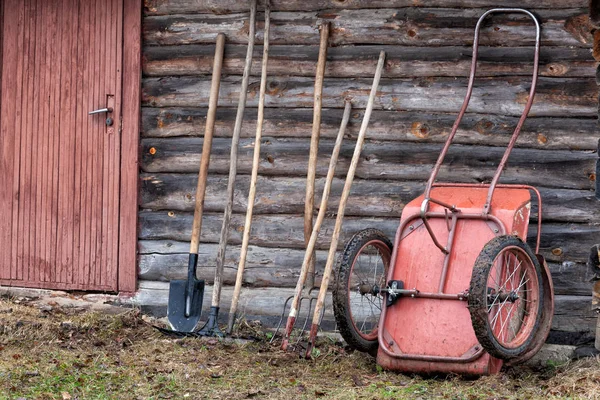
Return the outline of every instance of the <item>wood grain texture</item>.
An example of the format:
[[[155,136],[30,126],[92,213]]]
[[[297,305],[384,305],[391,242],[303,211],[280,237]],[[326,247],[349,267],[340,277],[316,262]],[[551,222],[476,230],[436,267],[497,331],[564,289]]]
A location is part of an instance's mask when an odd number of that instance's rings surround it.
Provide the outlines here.
[[[548,151],[516,148],[500,181],[507,183],[525,183],[547,187],[590,190],[594,188],[596,155],[593,151],[580,152],[563,150]],[[361,179],[388,180],[426,180],[441,148],[440,144],[421,144],[390,142],[368,141],[365,145],[361,160],[358,165],[357,177]],[[179,138],[175,139],[142,139],[141,168],[146,172],[194,172],[199,158],[198,150],[201,146],[202,138]],[[483,182],[489,181],[503,153],[503,149],[498,147],[456,145],[451,147],[440,175],[441,181]],[[302,176],[307,164],[308,144],[305,139],[263,138],[263,147],[265,156],[261,159],[259,172],[260,176]],[[229,139],[215,138],[213,146],[212,173],[226,174],[228,166],[228,153]],[[249,174],[253,147],[251,139],[241,139],[239,153],[240,173]],[[336,171],[336,177],[344,177],[348,169],[353,148],[353,141],[348,140],[343,144]],[[328,156],[331,152],[333,144],[332,140],[321,140],[316,176],[326,176]],[[149,151],[155,148],[154,155]]]
[[[558,295],[555,298],[555,314],[553,320],[552,342],[558,344],[574,344],[579,340],[593,338],[596,317],[589,306],[592,296]],[[278,321],[282,306],[286,298],[292,294],[293,288],[254,288],[250,287],[241,294],[239,311],[249,319],[260,318],[267,327],[275,327]],[[134,299],[139,304],[146,306],[162,307],[162,315],[165,315],[166,310],[164,306],[168,297],[168,290],[169,284],[165,282],[147,281],[140,281],[140,291]],[[323,326],[333,330],[333,316],[330,295],[326,299],[326,303]],[[231,288],[225,287],[223,291],[223,306],[226,307],[231,301]],[[209,296],[213,288],[207,285],[206,292]],[[308,307],[304,307],[301,311],[301,317],[303,318]],[[206,311],[210,305],[205,303]]]
[[[399,217],[404,205],[422,193],[424,189],[424,182],[404,181],[368,180],[355,180],[347,208],[347,215],[362,216]],[[141,173],[140,205],[143,209],[154,210],[193,211],[194,201],[192,188],[197,179],[196,174],[151,174]],[[600,219],[600,212],[593,191],[549,188],[540,187],[543,203],[543,220],[549,222],[578,222],[587,223]],[[261,189],[258,193],[254,208],[256,214],[302,214],[304,201],[303,192],[305,181],[300,177],[259,177],[257,186]],[[222,175],[216,175],[208,178],[205,209],[211,212],[223,211],[224,205],[222,200],[226,193],[227,177]],[[233,212],[243,213],[247,206],[245,194],[249,188],[249,177],[245,175],[237,179],[234,195]],[[335,178],[332,183],[330,211],[336,209],[343,184],[343,179]],[[316,181],[316,193],[322,193],[325,179],[321,178]],[[532,211],[532,220],[537,220],[537,203],[534,197]]]
[[[393,238],[404,203],[418,196],[456,117],[466,90],[473,31],[478,16],[493,4],[486,0],[432,0],[423,5],[409,1],[324,0],[298,1],[272,0],[272,30],[262,151],[247,273],[243,283],[251,287],[294,286],[302,259],[302,207],[312,121],[312,103],[319,42],[318,26],[325,20],[331,23],[331,42],[325,72],[320,145],[317,168],[317,192],[321,192],[345,97],[352,97],[353,110],[337,168],[330,201],[336,207],[364,110],[378,52],[387,51],[387,61],[350,200],[342,239],[361,228],[377,226]],[[212,277],[209,253],[215,252],[225,190],[229,151],[248,34],[247,2],[204,0],[145,0],[144,36],[141,165],[140,264],[143,279],[168,279],[184,269],[179,253],[164,248],[169,244],[175,249],[190,235],[182,220],[190,220],[193,186],[206,115],[212,34],[224,30],[228,36],[222,86],[206,201],[206,272],[200,269],[202,277]],[[507,183],[526,183],[539,186],[545,203],[542,252],[548,258],[559,296],[558,314],[552,337],[589,335],[590,316],[582,312],[589,290],[583,265],[597,234],[599,213],[594,196],[598,161],[597,92],[586,1],[531,0],[509,1],[501,5],[533,9],[542,22],[541,77],[532,110],[501,180]],[[482,182],[490,179],[526,101],[531,71],[533,28],[528,20],[516,15],[496,16],[485,23],[473,100],[442,171],[442,181]],[[260,46],[256,46],[253,70],[242,132],[231,231],[232,253],[225,266],[226,283],[231,283],[235,272],[235,254],[239,251],[255,132]],[[321,235],[317,243],[318,274],[322,269],[328,236]],[[328,214],[323,230],[330,237],[333,216]],[[257,30],[262,32],[263,14],[259,13]],[[537,220],[537,205],[533,202],[532,221]],[[259,313],[269,314],[266,300]]]
[[[468,77],[470,69],[472,50],[469,46],[420,47],[389,45],[335,46],[328,50],[328,60],[325,72],[325,77],[341,77],[350,78],[371,76],[374,60],[380,50],[386,51],[386,78],[404,78],[438,76],[455,76]],[[207,44],[195,45],[145,46],[143,70],[146,76],[207,75],[211,72],[210,56],[214,51],[214,46]],[[545,46],[540,49],[540,76],[563,77],[593,77],[595,72],[595,62],[590,56],[589,49],[585,48],[552,46]],[[481,47],[477,72],[478,77],[520,75],[529,76],[532,70],[533,49],[525,47],[512,47]],[[312,77],[315,73],[318,51],[317,46],[303,45],[281,45],[273,47],[270,53],[269,74],[273,76],[289,74],[290,62],[294,65],[293,75]],[[246,47],[239,45],[228,45],[226,52],[226,59],[224,63],[224,73],[231,75],[242,75]],[[257,46],[254,51],[255,59],[253,67],[254,75],[258,75],[261,47]]]
[[[378,110],[445,112],[456,112],[460,109],[466,90],[466,80],[443,77],[408,79],[382,79],[374,106]],[[593,78],[540,78],[530,116],[583,117],[594,117],[597,112],[597,87]],[[522,77],[480,78],[475,86],[468,111],[489,114],[519,116],[524,108],[530,81]],[[143,80],[143,105],[157,107],[207,107],[210,79],[186,76],[182,77],[148,78]],[[309,108],[312,102],[313,80],[308,77],[270,77],[267,86],[266,107]],[[365,109],[370,82],[366,79],[352,79],[331,78],[327,80],[323,92],[322,102],[324,108],[342,108],[344,99],[351,98],[354,109]],[[220,105],[230,107],[236,106],[240,77],[225,77],[221,85]],[[258,83],[256,79],[251,79],[247,106],[256,108]]]
[[[124,25],[127,27],[123,41],[123,128],[121,133],[122,139],[121,143],[123,156],[121,167],[120,205],[119,256],[119,292],[132,292],[136,291],[137,271],[136,258],[137,244],[138,178],[138,151],[141,123],[140,99],[141,95],[141,46],[142,5],[140,1],[132,0],[124,0]]]
[[[443,143],[457,115],[450,113],[428,112],[403,112],[376,110],[373,115],[368,134],[370,139],[378,140],[423,143]],[[596,150],[599,138],[593,134],[597,129],[597,120],[592,118],[532,117],[527,119],[517,143],[517,147],[569,150]],[[177,107],[159,108],[143,107],[142,112],[142,137],[160,137],[199,136],[204,130],[206,108],[183,108]],[[465,115],[455,139],[456,144],[473,144],[505,146],[517,123],[518,118],[509,116],[470,113]],[[266,137],[310,138],[312,115],[312,110],[303,108],[280,109],[265,109],[264,133]],[[321,132],[323,138],[335,138],[343,109],[323,109]],[[221,108],[217,113],[217,121],[215,129],[215,137],[231,137],[235,115],[234,108]],[[256,114],[254,109],[248,109],[245,113],[241,136],[247,138],[252,137],[256,128]],[[364,110],[354,110],[347,131],[348,138],[356,138]]]
[[[250,246],[244,278],[244,285],[252,287],[294,287],[298,279],[305,251],[301,249],[286,249],[257,246]],[[185,268],[187,264],[187,243],[173,240],[141,240],[139,245],[140,280],[167,281],[174,279],[185,279]],[[549,266],[552,274],[556,294],[589,295],[592,284],[589,280],[590,276],[585,264],[572,262],[550,262]],[[198,265],[198,273],[201,279],[205,279],[208,284],[212,284],[215,266],[214,257],[217,251],[217,245],[213,243],[207,243],[200,249]],[[225,264],[225,284],[232,285],[235,279],[236,263],[239,251],[239,245],[231,246]],[[317,259],[317,285],[320,284],[320,278],[327,256],[327,252],[323,250],[316,251]]]
[[[600,232],[600,226],[591,224],[559,223],[548,223],[543,225],[540,251],[549,262],[562,262],[567,261],[585,263],[589,255],[589,248],[595,243]],[[255,224],[250,236],[250,243],[257,246],[296,249],[304,249],[303,230],[303,219],[301,214],[255,215]],[[169,211],[141,211],[139,220],[140,240],[171,240],[184,241],[189,240],[191,231],[189,225],[193,216],[189,213]],[[399,223],[399,218],[377,217],[348,217],[344,222],[339,247],[355,233],[362,229],[374,227],[383,231],[388,237],[393,238]],[[207,213],[204,218],[205,233],[200,240],[204,243],[218,243],[220,220],[219,214]],[[327,217],[324,222],[316,244],[316,249],[328,249],[335,218]],[[243,227],[243,214],[234,214],[231,220],[232,228],[230,242],[237,245],[241,243]],[[535,226],[531,226],[528,236],[531,244],[535,238],[536,231]]]
[[[144,15],[151,15],[208,13],[223,14],[247,11],[247,5],[243,2],[235,0],[144,0]],[[333,9],[354,9],[401,8],[419,6],[414,0],[316,0],[312,1],[298,0],[271,0],[272,11],[311,11]],[[588,6],[587,0],[576,0],[567,2],[560,0],[506,0],[502,2],[502,7],[516,7],[540,9],[583,8]],[[497,7],[499,2],[492,0],[429,0],[426,4],[430,7],[466,8],[477,7]],[[261,1],[259,5],[263,5],[265,1]]]
[[[273,12],[271,17],[273,26],[271,36],[273,45],[290,44],[314,44],[319,42],[318,24],[323,20],[332,22],[330,43],[335,46],[351,44],[378,44],[418,46],[440,46],[469,45],[473,38],[473,27],[486,8],[468,8],[462,9],[409,7],[411,8],[347,9],[319,11]],[[147,16],[144,25],[144,40],[147,45],[163,45],[209,43],[218,32],[224,32],[231,43],[246,43],[248,13],[228,13],[224,14],[201,14],[154,16]],[[537,13],[542,23],[542,40],[545,46],[567,46],[590,47],[593,40],[590,34],[569,29],[568,21],[588,13],[586,9],[571,8],[567,9],[539,9]],[[481,45],[532,45],[535,38],[534,27],[527,18],[517,14],[502,14],[488,18],[481,31]],[[259,21],[258,31],[263,30]],[[263,40],[259,32],[258,40]]]

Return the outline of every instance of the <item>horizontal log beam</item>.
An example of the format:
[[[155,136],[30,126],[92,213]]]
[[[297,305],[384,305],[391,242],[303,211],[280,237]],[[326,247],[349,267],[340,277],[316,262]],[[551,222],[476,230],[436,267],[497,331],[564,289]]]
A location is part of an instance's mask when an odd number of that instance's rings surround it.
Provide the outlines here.
[[[561,150],[551,151],[515,148],[500,181],[507,183],[525,183],[537,186],[589,190],[594,188],[597,155],[591,151],[580,152]],[[364,146],[356,174],[358,179],[393,180],[407,181],[411,180],[426,181],[441,149],[440,144],[426,144],[368,141]],[[141,167],[144,172],[196,172],[202,147],[202,138],[156,139],[142,139],[141,146]],[[438,177],[442,181],[482,182],[490,180],[505,149],[496,147],[455,145],[451,147]],[[261,160],[259,167],[259,176],[305,177],[309,142],[302,139],[268,138],[263,137]],[[213,142],[210,169],[211,173],[226,174],[229,169],[229,156],[230,140],[226,138],[215,138]],[[240,174],[249,174],[253,151],[253,139],[241,139],[238,160],[238,170]],[[336,171],[336,177],[345,178],[355,144],[353,140],[347,140],[342,146]],[[317,165],[317,176],[326,176],[333,140],[321,140]]]
[[[378,110],[424,111],[433,112],[456,112],[461,108],[466,90],[467,80],[444,77],[430,77],[410,79],[381,79],[374,106]],[[530,114],[532,116],[576,116],[591,117],[597,115],[597,87],[594,78],[542,78],[538,82],[535,99]],[[528,78],[519,77],[478,78],[469,107],[469,111],[479,113],[520,116],[527,100],[530,82]],[[147,78],[143,80],[142,105],[157,107],[207,107],[210,82],[208,77],[185,77]],[[268,78],[265,106],[269,108],[311,108],[313,102],[314,78],[281,76]],[[322,99],[324,108],[342,108],[345,98],[352,99],[353,109],[365,109],[371,81],[366,79],[351,79],[331,78],[325,80]],[[236,106],[239,96],[240,76],[222,78],[218,105],[229,107]],[[259,83],[257,77],[251,77],[249,86],[248,107],[257,107]]]
[[[590,307],[591,301],[591,295],[587,296],[560,296],[555,296],[555,312],[552,324],[552,329],[556,331],[569,332],[585,332],[593,334],[596,325],[597,315]]]
[[[353,185],[345,214],[351,216],[376,216],[398,218],[405,204],[422,194],[424,187],[424,182],[406,182],[367,180],[356,180]],[[140,192],[141,207],[145,209],[158,210],[193,211],[195,204],[195,195],[194,190],[197,180],[197,174],[142,174]],[[258,190],[254,208],[254,214],[302,214],[304,210],[306,178],[301,177],[259,177],[257,184]],[[600,210],[593,192],[589,190],[578,190],[539,188],[543,201],[543,221],[574,222],[586,222],[600,220]],[[211,212],[223,211],[224,207],[223,200],[226,196],[227,176],[209,176],[206,192],[204,210]],[[244,213],[247,208],[247,195],[249,188],[249,176],[245,175],[237,177],[234,200],[233,212]],[[344,179],[334,178],[332,185],[328,209],[331,213],[336,210],[344,183]],[[316,180],[316,193],[321,193],[324,185],[324,177]],[[537,200],[533,197],[532,219],[537,219]]]
[[[473,38],[473,31],[478,19],[487,10],[482,8],[453,9],[449,8],[423,8],[409,7],[403,8],[329,10],[321,11],[271,12],[270,42],[274,45],[297,44],[319,44],[318,26],[322,20],[331,21],[330,44],[334,46],[353,44],[379,44],[417,46],[440,46],[471,45]],[[143,30],[144,42],[148,45],[164,45],[214,43],[217,33],[225,33],[229,43],[245,44],[248,40],[248,13],[210,14],[148,16],[144,19]],[[568,9],[541,9],[536,12],[542,23],[542,41],[547,46],[569,46],[590,47],[593,40],[590,33],[576,27],[572,21],[578,22],[587,16],[587,9],[572,8]],[[530,19],[522,14],[500,14],[489,17],[481,29],[480,41],[482,45],[515,46],[533,45],[535,41],[535,28]],[[264,14],[258,13],[257,41],[262,42]]]
[[[350,78],[361,77],[371,77],[373,73],[373,61],[383,49],[386,53],[386,69],[385,76],[389,78],[407,78],[433,76],[467,77],[470,72],[472,52],[471,47],[422,47],[372,46],[349,46],[335,47],[328,50],[325,76]],[[143,72],[147,76],[192,75],[209,75],[212,70],[212,57],[214,53],[214,45],[185,45],[183,46],[146,46],[143,51]],[[539,75],[559,77],[594,77],[596,63],[587,48],[549,47],[541,47]],[[517,75],[531,76],[533,53],[532,48],[514,47],[482,47],[479,52],[477,72],[478,77]],[[284,45],[272,47],[269,53],[268,76],[289,75],[289,66],[293,63],[295,76],[314,77],[318,54],[318,46],[301,46]],[[223,73],[227,75],[241,75],[244,67],[246,51],[246,46],[230,45],[226,47]],[[251,75],[259,75],[262,50],[262,46],[255,46]]]
[[[562,262],[567,261],[585,263],[589,256],[589,248],[597,242],[597,238],[600,234],[600,225],[548,223],[543,226],[540,252],[551,262]],[[253,220],[250,243],[257,246],[275,248],[304,248],[303,229],[303,215],[256,215]],[[166,240],[189,241],[192,223],[192,213],[165,211],[142,211],[139,215],[139,238],[143,240]],[[388,237],[393,238],[399,223],[399,218],[373,217],[349,217],[344,220],[340,245],[350,238],[353,234],[362,229],[375,227],[383,231]],[[220,213],[206,213],[203,220],[202,243],[218,243],[222,217]],[[245,214],[233,214],[231,222],[230,244],[240,244]],[[326,218],[317,241],[317,249],[327,250],[329,244],[335,218]],[[533,241],[536,229],[532,225],[529,235],[529,242]]]
[[[238,0],[144,0],[144,11],[145,15],[209,13],[222,14],[234,12],[246,12],[249,8],[247,4]],[[270,4],[272,11],[314,11],[330,9],[399,8],[419,6],[414,0],[347,0],[343,1],[335,0],[271,0]],[[540,9],[583,8],[588,6],[588,0],[574,0],[570,1],[558,0],[503,0],[502,7],[516,7]],[[461,8],[480,7],[498,7],[498,2],[494,0],[429,0],[426,3],[428,7]],[[259,9],[263,8],[264,1],[260,0]]]
[[[298,278],[304,255],[304,249],[294,249],[270,248],[257,246],[250,246],[244,277],[244,285],[255,287],[295,287]],[[174,279],[186,279],[186,275],[188,243],[168,240],[152,241],[141,240],[139,244],[139,278],[143,280],[162,281],[168,281]],[[572,262],[556,263],[548,263],[552,274],[556,294],[575,295],[589,295],[591,291],[591,285],[585,264]],[[198,266],[198,278],[206,280],[207,284],[213,284],[217,251],[218,244],[206,243],[200,247]],[[240,249],[239,245],[228,246],[225,264],[224,281],[226,285],[233,285],[235,281]],[[320,285],[320,281],[328,253],[324,250],[318,250],[316,254],[317,259],[316,286]]]
[[[368,131],[368,138],[375,140],[428,143],[441,143],[445,141],[456,118],[456,114],[386,111],[380,110],[373,112]],[[597,129],[597,118],[559,118],[529,117],[522,130],[517,143],[518,147],[530,147],[543,149],[576,150],[596,150],[598,139],[589,133]],[[144,137],[201,136],[205,130],[206,108],[157,108],[145,107],[142,111],[142,128]],[[518,121],[517,117],[470,113],[465,115],[454,141],[458,144],[479,144],[489,146],[505,146]],[[288,109],[270,108],[265,110],[265,120],[263,126],[263,135],[269,137],[310,138],[312,127],[312,109]],[[343,110],[339,109],[322,109],[321,137],[333,139],[337,134]],[[236,113],[236,109],[223,107],[218,110],[214,137],[231,137]],[[256,130],[256,109],[247,107],[240,136],[247,138],[254,137]],[[364,112],[356,109],[352,114],[347,130],[347,137],[356,138]]]
[[[574,338],[592,334],[595,329],[596,314],[590,311],[591,296],[569,296],[557,295],[555,299],[555,313],[552,327],[554,336],[560,334],[562,342],[571,342]],[[274,287],[270,288],[244,288],[241,293],[239,312],[248,318],[261,316],[267,327],[275,327],[279,319],[286,298],[293,294],[293,288],[285,288]],[[139,291],[133,301],[141,306],[162,307],[162,315],[165,316],[169,292],[169,284],[165,282],[141,281]],[[322,326],[332,328],[333,315],[330,294],[326,298],[324,320]],[[222,295],[221,310],[227,310],[231,301],[232,287],[224,286]],[[308,306],[300,308],[300,322],[306,314]],[[212,286],[207,286],[205,292],[205,298],[210,298],[212,291]],[[205,300],[203,306],[205,313],[209,308],[211,303]],[[226,320],[226,316],[222,315],[222,321]],[[560,345],[560,340],[554,342]]]

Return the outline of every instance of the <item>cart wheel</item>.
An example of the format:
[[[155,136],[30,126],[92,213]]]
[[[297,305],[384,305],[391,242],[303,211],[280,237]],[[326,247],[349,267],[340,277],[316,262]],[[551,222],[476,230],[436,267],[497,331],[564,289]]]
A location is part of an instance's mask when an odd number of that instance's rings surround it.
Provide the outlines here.
[[[541,266],[529,246],[516,236],[503,235],[490,240],[484,247],[477,259],[474,267],[469,290],[468,303],[474,330],[480,343],[488,353],[495,357],[506,360],[517,357],[526,352],[538,329],[543,307],[543,290]]]
[[[335,318],[341,335],[350,346],[362,352],[376,353],[378,346],[378,323],[384,301],[379,289],[385,287],[386,280],[392,253],[392,244],[381,231],[374,229],[365,229],[354,235],[347,243],[338,263],[336,279],[333,289],[333,302]]]

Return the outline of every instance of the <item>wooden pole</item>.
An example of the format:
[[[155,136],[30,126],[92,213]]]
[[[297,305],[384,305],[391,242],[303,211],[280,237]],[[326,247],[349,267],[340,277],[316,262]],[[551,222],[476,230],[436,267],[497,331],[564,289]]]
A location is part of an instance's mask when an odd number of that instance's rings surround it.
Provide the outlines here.
[[[307,177],[307,182],[305,202],[304,223],[304,234],[305,244],[308,245],[313,229],[313,215],[315,188],[315,181],[318,150],[320,135],[322,100],[323,84],[326,62],[329,33],[329,22],[323,22],[320,28],[320,45],[315,79],[314,94],[313,120],[310,147]],[[315,262],[314,251],[310,255],[309,263],[307,288],[312,289],[314,286]]]
[[[264,109],[267,75],[267,68],[269,49],[270,13],[270,9],[269,0],[265,0],[265,24],[263,54],[260,88],[256,133],[254,147],[252,171],[244,229],[242,244],[236,279],[228,321],[227,334],[231,334],[235,320],[238,305],[249,242],[249,238],[252,220],[253,209],[256,191],[256,184],[258,172],[264,115]]]
[[[225,255],[229,237],[230,222],[233,204],[235,183],[237,174],[238,154],[238,147],[247,97],[247,92],[252,61],[255,35],[255,25],[257,5],[257,0],[251,0],[250,5],[249,30],[247,51],[244,68],[237,111],[231,144],[230,159],[230,166],[227,190],[227,201],[224,214],[216,260],[216,267],[211,307],[219,307],[220,301]]]
[[[385,57],[385,52],[381,51],[380,54],[375,74],[367,105],[357,140],[355,148],[342,193],[338,209],[337,216],[327,260],[318,297],[313,316],[306,356],[310,357],[315,341],[326,296],[333,267],[347,201],[349,197],[350,192],[357,166],[363,146],[366,132],[373,107],[374,100],[381,76],[384,65]]]
[[[212,143],[219,92],[225,40],[225,35],[220,32],[217,36],[210,93],[209,104],[205,129],[201,158],[199,174],[196,193],[196,198],[192,231],[190,249],[190,254],[198,254],[199,242],[202,222],[203,208],[205,197],[205,193]]]
[[[322,196],[318,215],[311,233],[306,250],[299,278],[295,290],[288,318],[282,343],[282,350],[286,349],[298,312],[300,299],[305,282],[309,273],[309,267],[312,259],[314,266],[314,251],[319,231],[325,216],[331,187],[340,150],[344,134],[350,117],[351,109],[351,102],[346,99],[344,112],[342,120],[331,157]]]

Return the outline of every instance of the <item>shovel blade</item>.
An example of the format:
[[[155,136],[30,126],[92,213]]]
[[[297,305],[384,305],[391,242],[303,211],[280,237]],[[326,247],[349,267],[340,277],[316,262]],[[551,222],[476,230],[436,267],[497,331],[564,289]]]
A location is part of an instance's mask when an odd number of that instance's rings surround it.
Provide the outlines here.
[[[185,280],[171,280],[170,285],[167,313],[169,323],[174,331],[181,332],[193,332],[200,319],[202,308],[204,290],[205,280],[194,280],[192,295],[191,312],[186,317],[186,290],[188,282]]]

